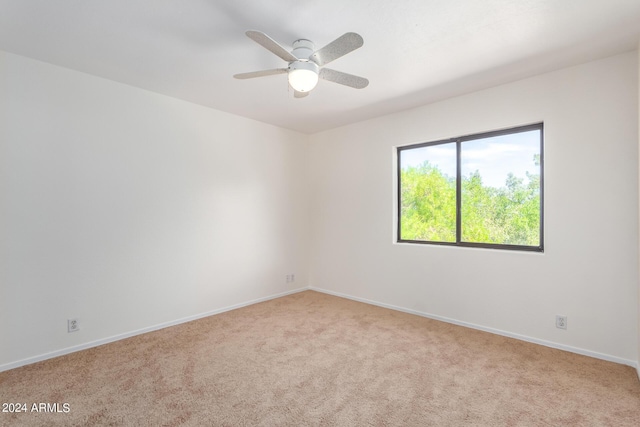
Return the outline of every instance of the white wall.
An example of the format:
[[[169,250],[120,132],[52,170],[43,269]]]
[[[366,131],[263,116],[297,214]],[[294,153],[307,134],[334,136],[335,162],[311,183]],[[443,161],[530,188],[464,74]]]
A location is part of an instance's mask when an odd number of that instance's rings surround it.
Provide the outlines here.
[[[57,352],[233,306],[306,286],[308,265],[307,136],[55,66],[0,51],[0,371]],[[67,334],[67,318],[78,317],[82,330]],[[284,278],[288,272],[296,273],[296,283],[286,284]]]
[[[632,52],[432,104],[427,106],[313,135],[310,139],[312,231],[310,257],[310,284],[315,288],[396,307],[633,365],[638,359],[638,54]],[[544,254],[394,243],[395,179],[393,147],[538,122],[545,123],[545,250]],[[568,330],[555,329],[555,314],[568,315]]]

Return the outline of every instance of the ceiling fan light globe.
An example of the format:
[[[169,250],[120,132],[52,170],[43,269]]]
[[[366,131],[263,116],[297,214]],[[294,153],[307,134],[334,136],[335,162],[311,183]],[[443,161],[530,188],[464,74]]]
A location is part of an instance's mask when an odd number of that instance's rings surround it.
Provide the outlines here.
[[[317,85],[318,79],[318,74],[310,70],[298,69],[290,71],[288,77],[289,83],[294,90],[301,92],[307,92],[313,89]]]
[[[289,64],[288,80],[291,87],[298,92],[309,92],[317,85],[319,68],[315,63],[309,62],[300,61]]]

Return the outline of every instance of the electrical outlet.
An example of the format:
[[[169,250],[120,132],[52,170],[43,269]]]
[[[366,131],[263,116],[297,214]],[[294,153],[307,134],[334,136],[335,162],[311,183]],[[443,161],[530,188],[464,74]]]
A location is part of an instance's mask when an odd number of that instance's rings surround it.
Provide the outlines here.
[[[556,316],[556,327],[562,329],[567,329],[567,316],[557,315]]]
[[[79,320],[77,319],[68,319],[68,332],[75,332],[79,330]]]
[[[290,280],[291,282],[295,282],[295,274],[292,273],[290,276]]]

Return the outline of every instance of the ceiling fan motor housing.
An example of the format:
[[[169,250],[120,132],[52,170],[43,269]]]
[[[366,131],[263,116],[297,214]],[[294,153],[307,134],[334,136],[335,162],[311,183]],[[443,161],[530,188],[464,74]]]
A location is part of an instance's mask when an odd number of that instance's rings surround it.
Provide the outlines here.
[[[314,43],[309,40],[305,39],[298,39],[293,44],[293,49],[292,54],[297,58],[301,60],[308,60],[315,51]]]

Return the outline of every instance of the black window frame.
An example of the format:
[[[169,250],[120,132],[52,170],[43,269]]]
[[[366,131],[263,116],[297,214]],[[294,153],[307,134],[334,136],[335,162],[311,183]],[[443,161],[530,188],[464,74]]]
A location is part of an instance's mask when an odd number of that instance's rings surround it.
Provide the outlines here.
[[[544,252],[544,122],[533,124],[451,138],[447,139],[396,147],[397,168],[397,224],[396,237],[398,243],[408,243],[465,247],[536,252]],[[461,150],[463,142],[530,131],[539,129],[540,135],[540,203],[539,246],[468,242],[464,242],[461,238],[462,223],[461,212],[462,201]],[[456,242],[451,242],[403,239],[401,237],[401,209],[402,205],[401,158],[401,151],[444,144],[456,144]]]

